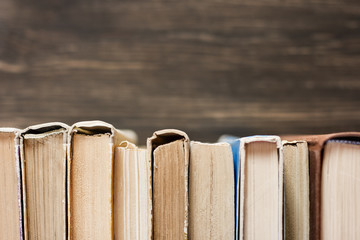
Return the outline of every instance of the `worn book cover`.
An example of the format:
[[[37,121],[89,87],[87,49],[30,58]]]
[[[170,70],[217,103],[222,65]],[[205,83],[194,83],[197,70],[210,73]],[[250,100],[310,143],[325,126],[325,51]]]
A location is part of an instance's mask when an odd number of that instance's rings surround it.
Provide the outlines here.
[[[189,156],[189,138],[184,132],[172,129],[168,129],[155,132],[147,141],[148,158],[152,165],[152,175],[153,229],[153,239],[188,239],[188,178]]]
[[[24,220],[24,233],[25,239],[34,239],[38,238],[43,239],[49,238],[66,240],[66,155],[67,137],[68,125],[57,122],[48,123],[31,126],[21,131],[19,135],[20,139],[20,155],[22,174],[22,188]]]

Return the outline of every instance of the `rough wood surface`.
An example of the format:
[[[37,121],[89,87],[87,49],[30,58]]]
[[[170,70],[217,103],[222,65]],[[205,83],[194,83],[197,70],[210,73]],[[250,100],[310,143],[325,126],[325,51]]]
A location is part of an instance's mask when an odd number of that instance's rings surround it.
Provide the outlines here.
[[[238,135],[269,134],[319,133],[350,130],[360,130],[360,1],[322,0],[294,0],[284,1],[262,0],[253,1],[215,0],[184,1],[140,0],[132,1],[98,0],[1,0],[0,8],[0,126],[25,127],[32,124],[49,121],[63,121],[69,124],[80,120],[99,119],[109,122],[120,128],[131,128],[138,132],[141,144],[155,130],[163,128],[178,128],[187,132],[192,139],[215,141],[220,134],[229,133]]]

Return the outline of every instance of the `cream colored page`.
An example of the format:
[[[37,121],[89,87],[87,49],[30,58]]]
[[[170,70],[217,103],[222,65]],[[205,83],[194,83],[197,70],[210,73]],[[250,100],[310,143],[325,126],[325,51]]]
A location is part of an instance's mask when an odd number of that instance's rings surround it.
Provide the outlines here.
[[[18,186],[16,170],[15,145],[15,134],[10,132],[0,133],[0,240],[16,239],[20,239],[20,225],[19,220],[18,197]]]
[[[324,151],[322,168],[321,205],[321,239],[328,240],[356,239],[360,239],[360,182],[359,178],[360,174],[360,145],[346,143],[332,142],[328,142],[325,146]]]
[[[149,174],[150,172],[150,167],[148,162],[146,158],[147,156],[147,150],[143,149],[139,149],[141,150],[137,150],[138,168],[139,188],[138,187],[139,193],[139,213],[138,211],[139,227],[138,231],[139,233],[139,240],[145,240],[150,239],[149,234],[151,230],[150,226],[152,225],[151,218],[149,209],[150,209],[149,203],[150,197],[150,191],[149,187],[151,183]]]
[[[279,201],[278,195],[279,181],[278,177],[279,173],[278,156],[277,147],[275,143],[263,142],[253,142],[246,145],[245,174],[245,179],[244,220],[244,240],[261,240],[265,239],[270,240],[278,240],[281,233],[278,232],[279,226],[279,209],[278,211]]]
[[[285,227],[286,239],[301,240],[309,239],[309,172],[308,151],[306,142],[285,144],[283,149],[284,159],[284,170],[285,204]]]
[[[114,174],[114,220],[115,240],[126,239],[148,239],[148,197],[149,192],[148,187],[148,183],[146,154],[146,150],[135,149],[129,149],[125,147],[119,147],[115,149]]]
[[[154,240],[163,239],[184,239],[188,236],[184,236],[185,202],[185,178],[184,174],[185,166],[185,159],[184,140],[177,140],[167,144],[161,145],[154,150],[153,154],[154,158],[153,173],[153,213],[154,235]]]
[[[35,136],[31,138],[24,137],[24,150],[25,184],[27,215],[27,235],[29,240],[34,239],[66,239],[65,223],[66,219],[65,199],[66,193],[65,183],[66,175],[66,152],[64,146],[64,132],[58,132],[39,138]]]
[[[113,176],[112,159],[112,147],[109,134],[86,135],[80,134],[74,134],[72,140],[72,153],[70,179],[70,207],[71,215],[70,219],[71,235],[71,239],[82,240],[84,239],[109,240],[113,239],[113,225],[112,204],[113,200],[112,187]]]
[[[231,150],[229,144],[204,144],[192,141],[190,153],[189,184],[189,229],[190,239],[194,240],[207,239],[217,240],[218,239],[234,239],[234,185],[233,162]]]

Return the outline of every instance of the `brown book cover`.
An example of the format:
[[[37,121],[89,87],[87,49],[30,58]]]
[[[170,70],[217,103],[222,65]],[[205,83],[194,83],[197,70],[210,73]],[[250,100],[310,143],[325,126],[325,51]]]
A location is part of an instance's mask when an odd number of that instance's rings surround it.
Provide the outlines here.
[[[360,138],[360,132],[341,132],[337,133],[318,135],[283,136],[282,139],[287,140],[303,140],[308,142],[309,156],[310,183],[310,240],[319,240],[321,237],[321,176],[321,172],[323,153],[323,148],[326,142],[331,139],[348,139],[350,140],[356,138],[356,139]]]

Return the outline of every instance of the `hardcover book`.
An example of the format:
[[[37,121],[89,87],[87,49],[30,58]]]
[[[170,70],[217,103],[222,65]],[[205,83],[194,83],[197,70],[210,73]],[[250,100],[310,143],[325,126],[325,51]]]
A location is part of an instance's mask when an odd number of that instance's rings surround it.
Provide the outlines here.
[[[1,191],[0,198],[0,239],[23,239],[23,227],[22,198],[22,187],[20,166],[19,153],[19,140],[18,136],[19,130],[14,128],[0,128],[0,187]]]
[[[152,165],[152,174],[153,230],[153,239],[188,239],[188,178],[189,156],[189,140],[187,135],[183,132],[178,130],[169,129],[155,132],[152,137],[149,138],[147,142],[148,155]]]
[[[250,239],[271,239],[276,240],[283,239],[283,157],[281,139],[277,136],[253,136],[249,137],[241,138],[240,145],[240,218],[239,222],[240,228],[239,239],[243,240]]]
[[[309,240],[310,226],[309,218],[310,212],[309,183],[309,160],[307,143],[304,141],[283,141],[284,171],[284,183],[285,205],[285,233],[286,239],[301,240]]]
[[[68,125],[61,123],[48,123],[31,126],[20,132],[20,156],[22,172],[23,197],[24,215],[24,231],[25,239],[55,239],[64,240],[67,238],[66,229],[66,218],[67,214],[66,203],[66,155],[67,137]]]

